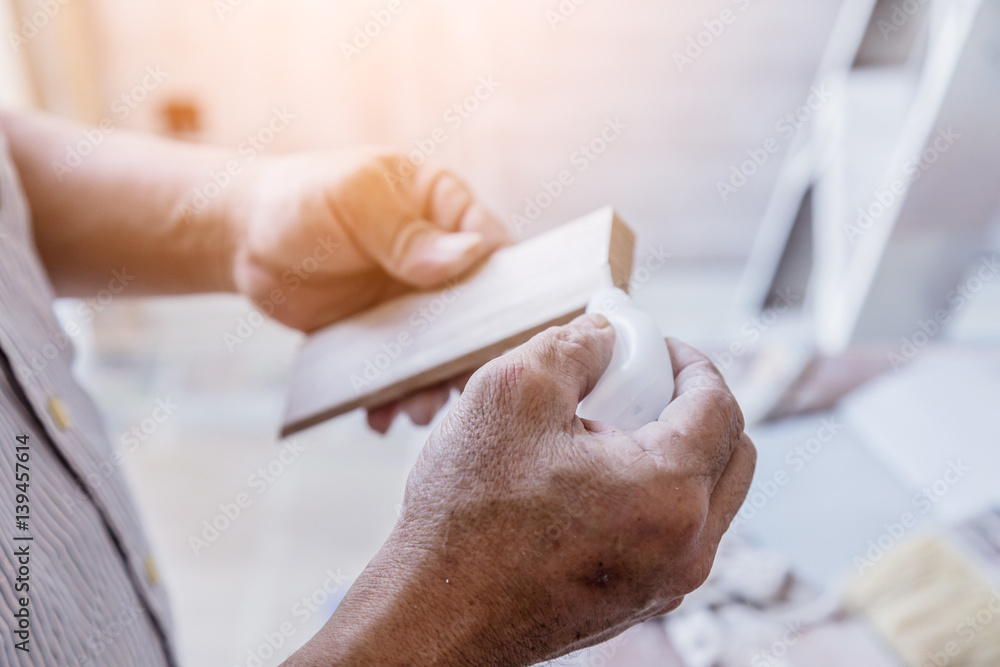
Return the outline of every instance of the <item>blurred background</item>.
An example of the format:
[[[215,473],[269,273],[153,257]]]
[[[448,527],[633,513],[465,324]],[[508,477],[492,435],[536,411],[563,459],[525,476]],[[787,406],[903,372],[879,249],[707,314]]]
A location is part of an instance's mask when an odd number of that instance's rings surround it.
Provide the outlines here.
[[[865,0],[547,1],[369,0],[6,0],[1,5],[0,104],[47,110],[106,128],[67,148],[66,161],[99,149],[102,132],[128,129],[232,147],[256,141],[264,154],[380,143],[458,171],[519,238],[527,238],[609,204],[639,233],[632,294],[665,331],[708,350],[742,399],[760,455],[758,478],[707,586],[667,620],[649,623],[604,646],[558,662],[566,665],[805,666],[999,665],[1000,655],[1000,547],[1000,436],[995,425],[1000,388],[1000,9],[993,0]],[[151,300],[130,298],[122,296],[59,302],[59,315],[79,326],[77,373],[104,410],[113,443],[120,448],[173,599],[184,665],[275,665],[319,629],[397,519],[405,477],[428,432],[401,419],[384,438],[368,431],[359,412],[295,436],[292,464],[281,463],[278,435],[291,368],[302,336],[257,318],[249,302],[222,296]],[[249,491],[254,502],[222,531],[211,530],[222,505]],[[547,196],[546,184],[568,168],[574,179],[558,196]],[[290,119],[280,132],[267,129],[275,115]],[[151,417],[162,404],[173,405],[165,422]]]

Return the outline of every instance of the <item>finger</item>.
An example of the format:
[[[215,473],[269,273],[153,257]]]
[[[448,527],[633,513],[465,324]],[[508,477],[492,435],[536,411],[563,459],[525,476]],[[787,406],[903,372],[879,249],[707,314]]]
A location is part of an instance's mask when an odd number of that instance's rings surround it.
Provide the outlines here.
[[[676,398],[661,414],[659,420],[633,433],[633,439],[663,465],[684,476],[700,481],[708,493],[713,492],[743,434],[744,423],[741,409],[728,389],[710,386],[689,389]]]
[[[675,397],[693,389],[704,388],[716,388],[729,391],[727,384],[719,371],[707,356],[689,345],[673,338],[668,338],[666,342],[673,362],[675,377]]]
[[[380,407],[368,409],[367,414],[367,423],[371,429],[383,435],[387,433],[399,411],[399,403],[395,402]]]
[[[667,338],[667,345],[674,368],[674,393],[677,398],[689,392],[714,393],[716,402],[722,407],[728,408],[734,420],[733,427],[735,433],[742,434],[746,426],[743,413],[733,394],[718,368],[705,355],[689,345],[674,338]],[[671,408],[668,406],[660,416],[659,421],[664,421],[665,413]]]
[[[446,383],[420,392],[401,401],[400,409],[407,414],[413,423],[419,426],[425,426],[431,423],[439,411],[447,404],[450,397],[450,388]]]
[[[454,380],[434,386],[393,402],[376,407],[367,409],[367,420],[370,427],[380,433],[385,434],[395,419],[400,414],[406,414],[415,425],[424,426],[429,424],[450,399],[452,389],[458,381],[462,387],[472,374],[467,374]]]
[[[514,412],[526,407],[532,412],[554,417],[567,421],[574,420],[578,402],[590,392],[609,364],[614,344],[614,330],[603,316],[584,315],[564,326],[550,328],[488,365],[486,376],[501,384],[492,394],[508,396],[514,403]]]
[[[462,274],[488,255],[492,250],[479,232],[446,232],[432,222],[425,220],[412,220],[401,226],[396,234],[390,251],[383,265],[384,270],[397,280],[418,288],[430,288]]]
[[[423,426],[429,424],[437,413],[450,401],[452,388],[462,392],[474,372],[467,372],[448,381],[421,391],[411,396],[379,406],[367,409],[367,421],[370,428],[382,434],[387,432],[398,415],[402,413],[407,414],[413,423]]]
[[[394,178],[401,164],[407,162],[396,156],[380,156],[366,169],[359,169],[342,188],[348,194],[340,198],[350,202],[339,206],[340,212],[357,229],[356,240],[386,273],[402,283],[419,288],[429,288],[462,274],[509,240],[501,223],[476,202],[468,187],[446,170],[424,167],[407,177]]]
[[[743,435],[736,447],[725,470],[721,476],[711,496],[708,517],[706,524],[709,535],[718,541],[729,528],[744,502],[752,485],[757,459],[756,449],[748,436]]]
[[[510,244],[512,240],[503,224],[483,206],[477,202],[470,188],[454,174],[445,170],[437,170],[431,177],[431,182],[428,188],[428,205],[424,213],[425,218],[438,225],[444,230],[450,232],[462,231],[479,233],[483,238],[488,251]]]

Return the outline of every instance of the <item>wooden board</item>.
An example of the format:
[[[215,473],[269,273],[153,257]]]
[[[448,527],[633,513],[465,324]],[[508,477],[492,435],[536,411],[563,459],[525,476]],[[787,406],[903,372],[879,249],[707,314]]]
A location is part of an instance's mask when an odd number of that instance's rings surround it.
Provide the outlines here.
[[[633,262],[634,235],[609,207],[497,253],[470,274],[438,290],[410,293],[312,334],[304,344],[293,370],[282,433],[284,437],[355,409],[377,406],[475,369],[550,326],[563,324],[582,314],[594,291],[612,284],[627,290]]]

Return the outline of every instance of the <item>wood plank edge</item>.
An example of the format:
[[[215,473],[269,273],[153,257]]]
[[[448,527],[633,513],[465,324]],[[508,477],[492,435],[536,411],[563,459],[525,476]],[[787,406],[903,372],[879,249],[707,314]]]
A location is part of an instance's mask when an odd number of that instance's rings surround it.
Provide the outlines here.
[[[634,233],[628,225],[624,223],[615,211],[611,208],[612,222],[608,258],[613,284],[624,291],[629,293],[633,269],[636,238]]]

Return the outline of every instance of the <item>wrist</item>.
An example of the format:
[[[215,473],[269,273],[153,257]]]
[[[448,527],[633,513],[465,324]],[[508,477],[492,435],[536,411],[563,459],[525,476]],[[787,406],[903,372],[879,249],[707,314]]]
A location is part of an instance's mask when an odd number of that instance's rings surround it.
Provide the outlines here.
[[[207,264],[204,278],[207,291],[237,293],[236,272],[240,254],[246,246],[247,224],[251,212],[250,189],[245,181],[250,181],[247,165],[233,176],[228,165],[234,164],[231,157],[227,162],[226,155],[212,151],[189,180],[193,184],[184,191],[175,208],[173,224],[184,229],[192,242],[192,251],[204,256]]]
[[[503,612],[506,606],[496,578],[484,577],[474,563],[464,563],[412,544],[402,538],[397,529],[355,583],[328,623],[307,646],[288,663],[289,667],[303,667],[307,665],[504,665],[513,666],[534,664],[543,656],[515,638],[514,617]]]

